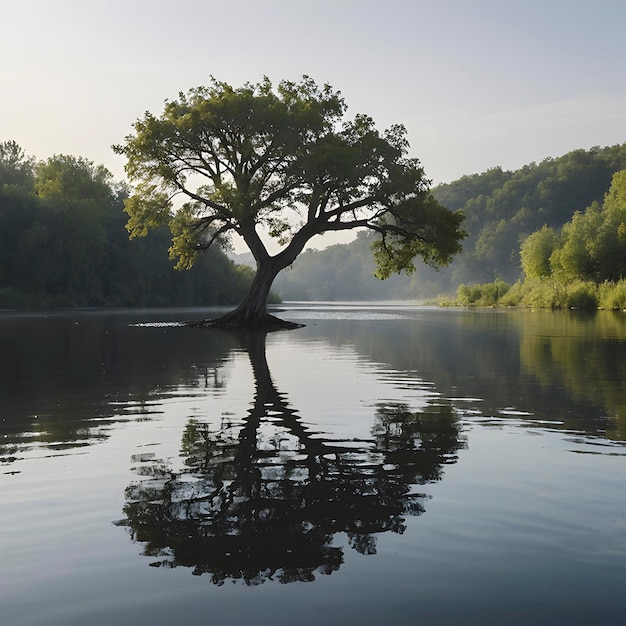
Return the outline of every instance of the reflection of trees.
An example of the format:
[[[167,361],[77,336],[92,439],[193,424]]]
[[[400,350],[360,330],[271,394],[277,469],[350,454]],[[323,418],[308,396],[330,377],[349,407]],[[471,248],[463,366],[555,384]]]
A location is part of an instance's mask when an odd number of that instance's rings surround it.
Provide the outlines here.
[[[622,382],[626,379],[626,368],[623,313],[604,312],[600,313],[571,313],[564,317],[550,317],[544,320],[540,333],[531,325],[523,326],[520,342],[520,358],[525,368],[532,373],[544,389],[562,385],[569,390],[575,399],[603,407],[610,420],[598,425],[605,428],[609,437],[618,440],[626,440],[626,393]]]
[[[144,554],[155,558],[153,566],[191,566],[195,574],[210,573],[214,583],[220,584],[227,579],[241,579],[247,584],[257,584],[271,578],[282,582],[314,580],[315,573],[331,574],[343,563],[343,549],[334,543],[337,533],[345,533],[352,548],[364,554],[376,553],[376,534],[385,531],[403,533],[406,515],[421,515],[423,495],[416,493],[414,485],[440,479],[442,464],[456,460],[454,454],[461,446],[458,427],[450,406],[433,408],[431,412],[413,413],[404,405],[378,407],[371,440],[331,440],[307,429],[272,380],[265,355],[265,333],[244,330],[237,335],[249,353],[256,384],[254,403],[240,427],[225,421],[212,430],[207,423],[191,420],[184,431],[181,452],[186,469],[174,473],[167,464],[156,462],[141,471],[149,477],[127,488],[124,525],[128,526],[134,539],[145,544]]]
[[[3,316],[0,325],[0,391],[0,463],[12,463],[19,460],[25,451],[34,448],[56,450],[90,445],[108,438],[111,423],[151,415],[162,401],[182,386],[189,388],[199,384],[199,372],[206,372],[206,384],[210,387],[218,386],[211,376],[212,369],[220,364],[233,346],[233,338],[225,335],[208,344],[198,341],[198,331],[192,329],[157,327],[138,328],[130,325],[136,321],[163,320],[166,312],[144,312],[111,314],[87,312],[57,315]],[[180,310],[170,315],[180,316]]]
[[[626,388],[623,383],[626,378],[626,315],[602,310],[589,315],[576,311],[475,310],[463,311],[422,311],[418,320],[378,321],[338,324],[336,320],[317,322],[314,331],[306,328],[300,332],[325,336],[334,344],[349,344],[373,362],[386,363],[395,371],[417,372],[419,377],[432,381],[439,392],[448,397],[480,398],[479,411],[486,416],[499,416],[503,408],[514,407],[542,420],[551,421],[551,428],[582,431],[590,435],[622,441],[626,439]]]
[[[395,464],[397,471],[404,475],[408,484],[430,482],[440,480],[442,476],[442,465],[456,462],[457,458],[456,453],[463,445],[459,435],[457,419],[450,405],[446,404],[429,405],[428,410],[421,412],[413,412],[404,404],[382,406],[378,408],[376,421],[372,430],[378,450],[385,455],[385,464]]]

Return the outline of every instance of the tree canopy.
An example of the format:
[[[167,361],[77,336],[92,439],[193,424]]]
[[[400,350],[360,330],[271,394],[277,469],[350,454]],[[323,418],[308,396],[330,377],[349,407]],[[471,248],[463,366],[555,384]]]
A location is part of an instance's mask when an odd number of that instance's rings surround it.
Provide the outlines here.
[[[234,304],[243,297],[250,283],[249,267],[237,267],[219,250],[214,250],[182,278],[166,257],[170,236],[168,228],[157,229],[143,240],[130,242],[125,228],[126,216],[123,211],[123,201],[130,193],[127,185],[115,181],[107,169],[82,157],[56,155],[43,161],[27,156],[15,141],[0,142],[0,308],[36,308],[76,306],[125,306]]]
[[[126,203],[130,236],[143,236],[151,229],[167,223],[174,231],[170,253],[182,269],[192,266],[199,253],[215,245],[228,246],[233,233],[243,238],[258,265],[251,289],[237,309],[218,321],[223,324],[264,325],[280,322],[266,313],[267,294],[276,275],[295,260],[312,236],[362,227],[377,234],[373,248],[380,278],[402,271],[412,273],[416,255],[432,266],[446,265],[461,248],[463,214],[446,209],[432,197],[425,174],[417,159],[408,157],[407,133],[401,124],[379,133],[370,117],[359,114],[348,120],[345,116],[347,107],[340,93],[305,76],[299,83],[282,81],[274,87],[269,79],[237,88],[216,80],[167,102],[160,118],[148,112],[134,124],[134,133],[113,149],[127,158],[126,172],[136,189]],[[280,242],[282,249],[271,257],[261,234],[265,233]]]
[[[601,202],[615,172],[626,168],[626,143],[601,148],[595,147],[588,150],[578,149],[558,157],[545,159],[539,163],[530,163],[515,171],[504,171],[498,167],[479,174],[464,176],[456,181],[434,187],[432,191],[438,201],[451,209],[461,209],[465,216],[464,225],[468,232],[463,253],[457,256],[442,278],[449,278],[446,287],[455,288],[459,283],[469,281],[492,281],[496,276],[512,282],[520,277],[519,244],[530,234],[545,226],[558,230],[578,211],[582,212],[594,202]]]
[[[577,211],[582,213],[594,202],[601,203],[615,172],[626,168],[626,144],[587,150],[577,150],[557,158],[546,159],[538,164],[530,164],[512,172],[494,168],[482,174],[467,175],[454,182],[433,187],[431,191],[440,203],[453,210],[461,209],[465,217],[463,226],[469,233],[462,250],[447,267],[436,270],[424,264],[417,266],[410,278],[399,274],[384,282],[373,280],[374,262],[369,253],[368,239],[376,235],[372,231],[360,233],[356,240],[348,244],[339,244],[320,250],[305,250],[289,270],[279,275],[272,288],[284,299],[338,300],[349,299],[367,300],[432,298],[441,294],[456,292],[459,284],[491,283],[495,278],[514,283],[521,275],[520,265],[527,278],[545,276],[550,273],[549,258],[554,248],[554,239]]]
[[[583,279],[596,282],[609,281],[618,281],[626,277],[626,170],[621,170],[614,174],[610,187],[602,203],[594,202],[583,211],[577,211],[568,222],[564,224],[559,237],[553,233],[548,236],[546,228],[532,234],[523,242],[521,252],[523,259],[532,259],[536,254],[534,250],[535,243],[541,239],[545,239],[542,253],[543,271],[539,273],[533,271],[533,266],[525,262],[524,269],[527,277],[546,276],[554,275],[567,280]]]

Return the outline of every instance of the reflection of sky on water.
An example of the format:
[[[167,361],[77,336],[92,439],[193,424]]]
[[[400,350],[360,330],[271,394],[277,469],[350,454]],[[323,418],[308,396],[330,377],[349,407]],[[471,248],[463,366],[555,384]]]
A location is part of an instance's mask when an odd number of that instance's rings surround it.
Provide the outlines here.
[[[269,581],[292,582],[314,581],[319,574],[330,574],[341,567],[348,546],[363,554],[376,554],[379,533],[406,531],[406,516],[423,514],[425,494],[416,492],[415,486],[442,479],[443,465],[455,462],[457,451],[465,446],[451,405],[430,405],[428,396],[420,398],[418,411],[407,403],[380,399],[380,389],[395,386],[382,379],[382,388],[373,368],[345,349],[335,351],[324,342],[308,342],[296,350],[286,334],[271,334],[266,345],[265,332],[235,332],[250,360],[248,366],[255,378],[252,406],[243,414],[223,410],[220,418],[206,416],[189,419],[184,431],[180,461],[146,458],[135,470],[141,478],[127,486],[123,518],[117,524],[128,527],[131,538],[141,544],[153,567],[191,567],[196,575],[206,573],[216,585],[235,579],[254,585]],[[300,372],[298,386],[316,392],[312,404],[304,397],[298,410],[274,380],[268,360],[281,371]],[[356,417],[354,407],[360,404],[362,418]],[[331,399],[331,404],[320,403],[320,395]],[[350,408],[344,414],[339,405]],[[236,364],[246,369],[240,358]]]
[[[378,321],[414,318],[423,307],[419,305],[395,302],[382,303],[378,304],[362,302],[341,303],[331,302],[290,302],[274,308],[277,315],[285,314],[288,319],[296,321],[307,320],[352,320],[357,321],[361,320]]]
[[[307,311],[292,311],[288,317],[292,320],[363,320],[376,321],[389,320],[406,319],[405,315],[378,311],[363,311],[357,312],[349,310],[335,310],[331,311],[313,310]]]
[[[620,327],[599,317],[600,344],[594,345],[590,321],[558,315],[569,352],[554,342],[548,359],[535,360],[547,334],[541,316],[401,309],[402,319],[311,319],[303,329],[269,335],[266,352],[273,383],[312,440],[342,446],[345,463],[392,473],[407,462],[378,453],[385,406],[401,414],[401,404],[422,417],[449,406],[459,421],[467,447],[443,459],[441,481],[405,484],[407,495],[419,496],[423,515],[404,515],[404,533],[377,532],[375,549],[338,531],[328,546],[343,549],[341,567],[330,576],[316,575],[313,585],[262,585],[252,592],[244,585],[210,586],[208,576],[190,577],[191,566],[150,568],[147,563],[172,557],[140,555],[148,542],[133,543],[116,525],[127,502],[126,488],[176,480],[170,498],[182,503],[206,488],[204,427],[237,441],[255,397],[255,380],[247,353],[233,341],[212,339],[202,331],[164,326],[131,327],[129,322],[171,320],[154,312],[149,320],[129,319],[120,327],[80,317],[68,327],[55,323],[41,331],[26,323],[33,343],[10,341],[19,328],[1,336],[4,345],[23,352],[1,370],[3,440],[19,446],[14,461],[2,449],[0,525],[0,593],[4,618],[14,626],[101,625],[128,620],[168,625],[184,616],[199,621],[217,615],[222,623],[252,623],[263,614],[274,624],[337,622],[337,616],[359,624],[401,623],[482,624],[617,623],[625,609],[622,585],[626,574],[626,543],[623,523],[624,449],[602,405],[584,396],[592,382],[602,395],[593,398],[618,406],[623,394],[620,363],[601,369],[602,358],[619,355]],[[268,405],[264,423],[258,428],[262,476],[278,485],[288,466],[297,492],[308,479],[307,454],[297,447],[298,437],[280,422],[281,411]],[[583,344],[593,369],[563,361]],[[73,361],[63,361],[62,345],[75,349]],[[522,316],[537,327],[521,327]]]

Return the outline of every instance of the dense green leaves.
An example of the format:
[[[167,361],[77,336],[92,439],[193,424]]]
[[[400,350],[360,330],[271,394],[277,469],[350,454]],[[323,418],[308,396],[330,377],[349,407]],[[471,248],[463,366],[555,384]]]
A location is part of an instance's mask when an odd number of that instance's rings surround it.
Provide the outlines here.
[[[520,275],[519,244],[529,235],[545,225],[558,231],[577,211],[582,212],[595,201],[601,202],[615,172],[626,168],[626,144],[574,151],[557,158],[549,158],[537,164],[532,163],[512,172],[494,168],[482,174],[471,175],[433,189],[433,195],[443,204],[452,209],[461,209],[466,217],[465,224],[468,234],[463,253],[457,257],[443,276],[448,278],[450,286],[469,281],[491,281],[498,277],[514,282]]]
[[[583,211],[576,211],[570,220],[564,224],[559,235],[554,228],[545,225],[522,241],[520,253],[525,279],[493,297],[498,282],[481,285],[460,286],[458,290],[459,303],[466,304],[513,306],[520,305],[538,308],[615,309],[626,309],[626,169],[614,173],[610,188],[606,194],[603,203],[594,202]]]
[[[563,225],[560,237],[552,239],[552,251],[549,257],[549,272],[543,275],[552,274],[567,280],[579,279],[600,282],[604,280],[617,281],[626,277],[626,169],[614,174],[611,186],[602,204],[594,202],[584,212],[576,212],[570,221]],[[539,233],[534,233],[529,239],[537,237]],[[528,239],[522,247],[527,246]],[[546,252],[550,249],[546,245]]]
[[[192,266],[200,252],[214,245],[229,246],[231,234],[241,236],[254,256],[258,271],[246,302],[240,307],[241,321],[262,320],[269,286],[280,271],[293,263],[311,237],[328,232],[361,228],[376,232],[375,255],[381,278],[400,271],[412,272],[416,255],[432,266],[446,265],[460,248],[462,214],[442,207],[429,192],[429,184],[418,161],[407,157],[406,129],[397,124],[381,134],[366,114],[344,119],[346,108],[343,98],[329,86],[319,87],[306,76],[298,83],[282,81],[275,88],[268,80],[236,88],[213,79],[210,85],[192,90],[167,103],[160,117],[147,113],[134,124],[134,133],[113,149],[126,157],[128,177],[137,185],[126,206],[131,234],[142,235],[169,219],[174,233],[170,252],[182,268]],[[283,245],[282,251],[271,258],[262,239],[263,232]]]
[[[228,304],[238,301],[248,288],[251,278],[248,272],[240,270],[218,250],[213,251],[191,272],[182,274],[174,271],[166,256],[171,234],[167,228],[155,229],[147,239],[128,241],[122,202],[129,196],[126,186],[115,182],[107,170],[79,157],[56,155],[43,162],[27,157],[15,142],[0,143],[0,307],[191,305]]]
[[[34,159],[26,155],[21,147],[14,141],[5,141],[0,144],[0,188],[12,187],[23,188],[31,188],[33,179]]]
[[[424,265],[417,266],[409,279],[377,285],[370,278],[376,268],[364,260],[360,241],[314,254],[306,253],[294,263],[293,270],[277,279],[276,289],[286,298],[296,293],[308,293],[313,300],[332,293],[332,299],[418,298],[456,292],[459,284],[480,285],[502,278],[511,283],[520,278],[522,270],[527,278],[547,277],[552,271],[551,256],[558,246],[561,228],[571,233],[591,220],[592,209],[582,221],[571,217],[578,211],[581,215],[595,202],[600,205],[616,171],[626,168],[626,146],[620,145],[601,149],[577,150],[561,157],[526,166],[514,172],[494,168],[484,173],[465,176],[455,182],[433,188],[433,194],[440,203],[454,210],[461,209],[465,216],[464,226],[468,232],[463,251],[446,267],[437,272]],[[615,218],[586,226],[594,238],[585,237],[586,245],[575,247],[576,238],[570,238],[562,256],[570,276],[620,276],[623,271],[619,266],[619,246],[626,233],[619,207],[625,204],[614,189],[604,201],[605,208],[613,202]],[[542,302],[560,302],[564,299],[557,293],[540,298]],[[362,263],[363,271],[354,270],[346,277],[346,269],[355,267]],[[604,273],[596,271],[594,262],[604,268]],[[575,263],[583,270],[571,271]],[[562,271],[560,281],[569,280]],[[577,223],[564,227],[570,220]]]
[[[550,262],[550,258],[555,248],[558,239],[554,229],[544,225],[541,229],[530,235],[522,244],[520,253],[522,268],[526,277],[531,278],[538,278],[549,276],[551,271]]]
[[[166,105],[160,119],[148,113],[134,124],[135,134],[126,138],[126,144],[114,148],[127,157],[127,171],[130,179],[138,184],[126,209],[130,216],[129,231],[140,235],[175,211],[175,196],[184,196],[187,227],[193,236],[183,236],[183,221],[178,222],[181,237],[174,241],[173,255],[182,258],[184,266],[193,261],[188,252],[195,245],[206,249],[215,242],[225,243],[228,234],[233,232],[250,237],[256,223],[270,224],[278,234],[283,232],[283,226],[276,223],[276,215],[304,199],[302,184],[304,160],[310,177],[318,174],[320,169],[332,167],[332,159],[327,158],[321,163],[310,158],[307,148],[330,131],[345,109],[342,99],[328,87],[320,89],[308,78],[299,83],[281,82],[275,93],[268,79],[257,85],[247,84],[237,90],[214,79],[210,86],[193,89]]]

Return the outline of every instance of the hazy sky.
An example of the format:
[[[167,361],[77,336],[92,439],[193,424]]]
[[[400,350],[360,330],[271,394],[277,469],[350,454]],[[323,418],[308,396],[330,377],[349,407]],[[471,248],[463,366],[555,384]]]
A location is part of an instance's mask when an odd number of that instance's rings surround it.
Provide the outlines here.
[[[121,141],[145,110],[160,114],[164,100],[207,82],[210,75],[237,86],[246,81],[256,82],[266,75],[274,81],[300,78],[304,73],[343,92],[350,113],[369,113],[381,129],[402,122],[408,129],[412,155],[418,157],[435,185],[499,165],[509,170],[575,149],[626,142],[626,0],[221,0],[0,0],[0,141],[13,139],[38,159],[61,153],[82,156],[107,166],[117,178],[123,178],[123,158],[112,153],[110,145]]]

